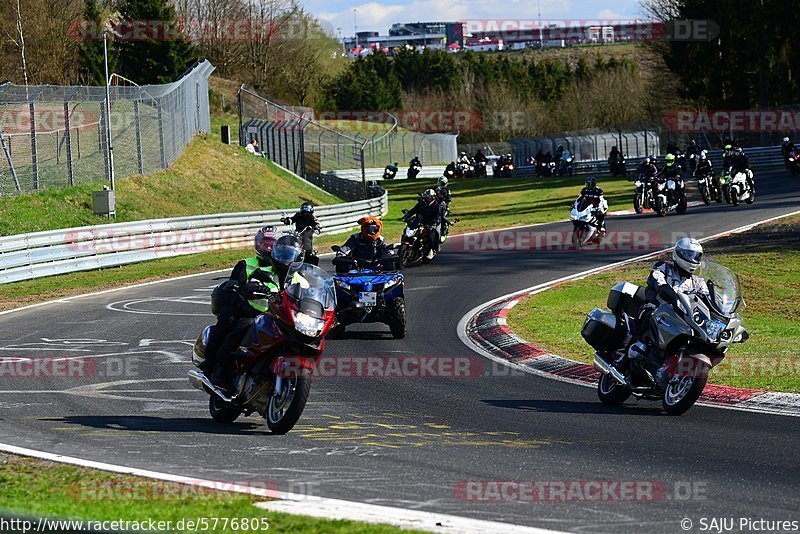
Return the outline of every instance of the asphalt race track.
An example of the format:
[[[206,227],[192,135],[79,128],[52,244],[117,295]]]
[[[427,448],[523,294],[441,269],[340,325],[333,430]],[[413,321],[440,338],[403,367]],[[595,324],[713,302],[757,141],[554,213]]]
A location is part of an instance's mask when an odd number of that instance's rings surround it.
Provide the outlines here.
[[[797,521],[800,502],[800,419],[696,406],[682,418],[662,415],[659,403],[630,402],[620,410],[601,406],[592,389],[512,372],[471,352],[459,339],[455,326],[468,310],[499,295],[646,252],[629,246],[606,251],[472,250],[492,243],[470,236],[452,239],[434,264],[406,271],[409,336],[403,341],[392,340],[386,327],[359,327],[348,340],[328,342],[326,356],[382,356],[400,359],[415,356],[468,358],[473,378],[373,378],[321,377],[314,382],[308,407],[297,427],[286,436],[273,436],[255,415],[227,426],[213,423],[207,413],[207,396],[190,387],[186,378],[193,339],[212,318],[207,301],[222,272],[58,302],[2,316],[0,323],[0,355],[3,359],[79,357],[90,375],[67,378],[3,378],[0,384],[0,442],[93,460],[199,478],[240,482],[274,480],[282,491],[309,492],[322,496],[577,532],[679,532],[682,518],[727,517]],[[759,197],[754,205],[691,207],[686,215],[660,218],[651,213],[610,218],[608,229],[647,235],[652,248],[666,247],[675,235],[691,231],[707,236],[800,209],[800,185],[782,173],[759,175]],[[466,481],[655,481],[656,495],[641,502],[612,500],[555,502],[477,502],[460,491]],[[562,223],[520,230],[562,235],[572,227]]]

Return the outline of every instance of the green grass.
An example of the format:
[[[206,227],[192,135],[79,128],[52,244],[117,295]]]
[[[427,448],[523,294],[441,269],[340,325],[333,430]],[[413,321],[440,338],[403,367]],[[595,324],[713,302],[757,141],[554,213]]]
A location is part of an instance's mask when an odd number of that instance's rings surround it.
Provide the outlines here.
[[[800,342],[800,310],[797,305],[800,294],[798,275],[800,252],[797,246],[800,218],[795,218],[759,228],[749,233],[728,238],[706,245],[707,255],[738,273],[741,279],[747,307],[743,314],[752,337],[746,343],[734,345],[721,365],[712,372],[710,382],[734,386],[800,393],[800,360],[796,348]],[[508,318],[510,328],[521,337],[542,345],[549,351],[565,357],[590,363],[591,351],[580,336],[580,330],[587,312],[596,307],[604,307],[609,289],[615,282],[626,281],[644,284],[653,262],[642,262],[594,275],[584,279],[567,283],[525,299],[514,308]]]
[[[115,521],[121,519],[131,521],[171,521],[174,526],[181,520],[195,520],[199,518],[267,519],[269,532],[294,532],[314,534],[331,533],[383,534],[409,532],[395,527],[340,520],[328,520],[268,511],[257,507],[252,504],[266,499],[242,494],[200,489],[164,482],[10,455],[0,454],[0,480],[3,490],[0,494],[0,508],[7,514],[35,518],[41,517],[101,521]],[[264,529],[244,529],[222,528],[222,522],[214,533],[266,532]],[[194,528],[177,530],[175,526],[164,532],[195,532]]]
[[[340,199],[322,192],[291,176],[267,160],[254,157],[239,147],[224,145],[215,139],[197,137],[170,168],[147,176],[133,176],[119,180],[117,184],[117,222],[201,214],[292,208],[307,200],[319,204],[338,203]],[[39,193],[0,198],[0,236],[54,229],[108,223],[108,219],[92,214],[91,193],[100,186],[86,184],[62,189],[49,189]]]

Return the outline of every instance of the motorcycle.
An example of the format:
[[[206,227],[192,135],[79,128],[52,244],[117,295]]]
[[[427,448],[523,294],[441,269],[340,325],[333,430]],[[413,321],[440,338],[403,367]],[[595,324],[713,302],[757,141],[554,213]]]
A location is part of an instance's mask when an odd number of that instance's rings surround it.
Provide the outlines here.
[[[704,204],[709,205],[713,201],[720,203],[722,200],[722,195],[721,191],[717,186],[713,178],[713,172],[707,172],[697,177],[698,187]]]
[[[458,162],[456,168],[456,178],[470,178],[474,176],[474,172],[475,170],[474,165],[470,162]]]
[[[731,198],[730,191],[732,168],[727,166],[723,171],[720,177],[720,186],[722,193],[723,198],[727,204],[731,204]]]
[[[625,167],[626,161],[624,156],[621,155],[615,158],[609,158],[609,165],[610,171],[613,177],[618,177],[620,176],[625,177],[627,173],[626,166]]]
[[[433,260],[438,252],[428,247],[429,233],[436,229],[431,225],[423,224],[421,219],[418,215],[408,222],[403,232],[399,249],[398,254],[400,261],[400,269],[410,265],[415,265]],[[448,227],[459,222],[459,219],[455,219],[447,223],[443,223],[443,227]],[[404,209],[403,213],[404,215],[409,211]],[[445,230],[449,233],[449,229]]]
[[[644,209],[652,209],[654,206],[653,188],[650,186],[650,182],[639,172],[634,183],[635,187],[635,193],[633,203],[634,209],[637,214],[641,214]]]
[[[682,215],[687,211],[688,206],[688,202],[685,191],[685,184],[682,178],[678,175],[677,179],[662,176],[656,178],[655,187],[654,210],[659,217],[664,217],[669,212],[674,210],[677,214]]]
[[[509,178],[513,176],[514,168],[514,164],[510,162],[506,162],[502,164],[496,164],[493,170],[493,175],[497,177],[505,178]]]
[[[321,234],[321,228],[317,227],[307,226],[301,230],[295,229],[290,231],[290,233],[295,235],[302,242],[304,254],[303,261],[306,263],[317,266],[319,265],[319,260],[318,251],[313,249],[313,237],[316,232],[317,235]],[[284,224],[291,226],[293,221],[288,217],[283,217],[280,221]]]
[[[392,170],[387,166],[384,171],[382,178],[385,180],[392,180],[396,177],[397,173],[397,169]]]
[[[574,156],[569,156],[569,157],[561,159],[558,171],[558,176],[562,178],[565,174],[569,176],[573,176],[573,168]]]
[[[599,401],[610,406],[622,405],[631,395],[641,399],[660,400],[665,411],[671,415],[680,415],[692,407],[700,396],[706,384],[709,371],[721,362],[732,344],[745,342],[749,337],[740,314],[745,308],[737,275],[719,263],[706,259],[696,274],[706,280],[709,292],[678,293],[666,283],[659,288],[656,308],[648,318],[649,330],[642,340],[646,350],[632,358],[628,349],[633,332],[640,330],[635,323],[640,309],[646,302],[646,288],[627,282],[620,282],[611,289],[607,302],[608,312],[597,308],[589,313],[581,331],[582,338],[595,350],[594,366],[600,373],[597,389]]]
[[[478,177],[483,177],[483,178],[487,177],[487,165],[486,161],[478,161],[475,165],[475,176]]]
[[[735,173],[731,179],[729,189],[729,195],[732,206],[737,206],[743,201],[748,204],[752,204],[755,200],[755,185],[746,172],[740,171]]]
[[[578,250],[590,244],[601,244],[604,233],[600,228],[600,224],[595,215],[595,208],[589,200],[585,200],[575,202],[570,214],[570,219],[573,225],[573,243]]]
[[[688,156],[685,157],[688,159],[688,170],[693,174],[694,174],[697,168],[698,161],[698,157],[697,154],[693,153]]]
[[[399,259],[395,253],[373,261],[357,260],[351,256],[351,251],[345,247],[333,246],[332,250],[337,253],[333,261],[337,272],[334,278],[336,293],[336,325],[331,332],[334,337],[341,338],[346,335],[346,326],[355,323],[383,323],[389,326],[392,336],[396,339],[403,339],[406,334],[406,317],[404,295],[404,275],[397,270]]]
[[[267,293],[260,295],[269,298],[269,309],[266,314],[258,316],[245,338],[245,344],[234,355],[235,374],[233,391],[218,388],[200,369],[188,371],[190,384],[209,395],[209,413],[216,422],[231,423],[243,414],[258,413],[265,418],[268,427],[274,434],[284,434],[292,429],[302,414],[310,393],[310,378],[314,365],[323,352],[325,337],[332,328],[335,321],[335,294],[333,277],[317,266],[295,262],[290,267],[284,285],[278,293],[271,296]],[[215,325],[210,325],[205,328],[194,344],[192,361],[198,367],[204,362],[207,343]]]
[[[421,170],[422,167],[418,165],[412,165],[414,166],[409,166],[407,173],[407,179],[411,180],[416,179]]]
[[[796,151],[793,150],[788,154],[787,159],[787,164],[789,172],[793,176],[800,176],[800,154]]]

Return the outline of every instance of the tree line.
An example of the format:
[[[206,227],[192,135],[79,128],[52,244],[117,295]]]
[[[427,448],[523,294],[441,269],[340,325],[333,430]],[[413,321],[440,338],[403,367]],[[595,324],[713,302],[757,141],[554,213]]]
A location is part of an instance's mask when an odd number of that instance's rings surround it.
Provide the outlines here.
[[[301,104],[312,103],[324,78],[337,72],[337,65],[343,64],[338,43],[313,16],[304,10],[296,0],[9,0],[0,6],[0,78],[20,83],[69,85],[76,84],[100,85],[104,83],[103,32],[109,30],[109,69],[139,84],[174,82],[195,60],[208,59],[215,65],[217,74],[251,85],[277,98]]]

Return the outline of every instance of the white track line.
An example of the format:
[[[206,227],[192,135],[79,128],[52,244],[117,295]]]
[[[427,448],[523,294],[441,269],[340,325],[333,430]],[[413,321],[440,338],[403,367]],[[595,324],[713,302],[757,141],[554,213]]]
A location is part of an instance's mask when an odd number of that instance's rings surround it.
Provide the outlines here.
[[[412,510],[277,491],[261,487],[237,485],[230,482],[200,479],[88,460],[4,444],[0,444],[0,452],[31,457],[54,462],[122,474],[210,489],[241,493],[278,500],[256,504],[264,509],[323,518],[342,519],[372,523],[381,523],[433,532],[476,534],[493,534],[499,532],[517,534],[562,534],[557,531],[548,530],[525,526]]]
[[[475,307],[462,316],[457,326],[457,334],[462,343],[477,353],[493,361],[529,374],[585,387],[595,387],[587,383],[541,371],[499,357],[473,342],[467,334],[467,328],[472,318],[488,307],[505,300],[524,295],[530,295],[548,290],[560,283],[585,278],[591,275],[654,257],[674,248],[670,247],[664,249],[584,271],[539,284],[498,297]],[[700,239],[701,243],[728,236],[732,234],[742,233],[764,224],[796,215],[800,215],[800,210],[786,214],[773,217]],[[774,411],[767,409],[752,408],[745,406],[734,406],[714,405],[698,402],[698,405],[715,408],[785,416],[799,417],[800,413],[796,414]]]

